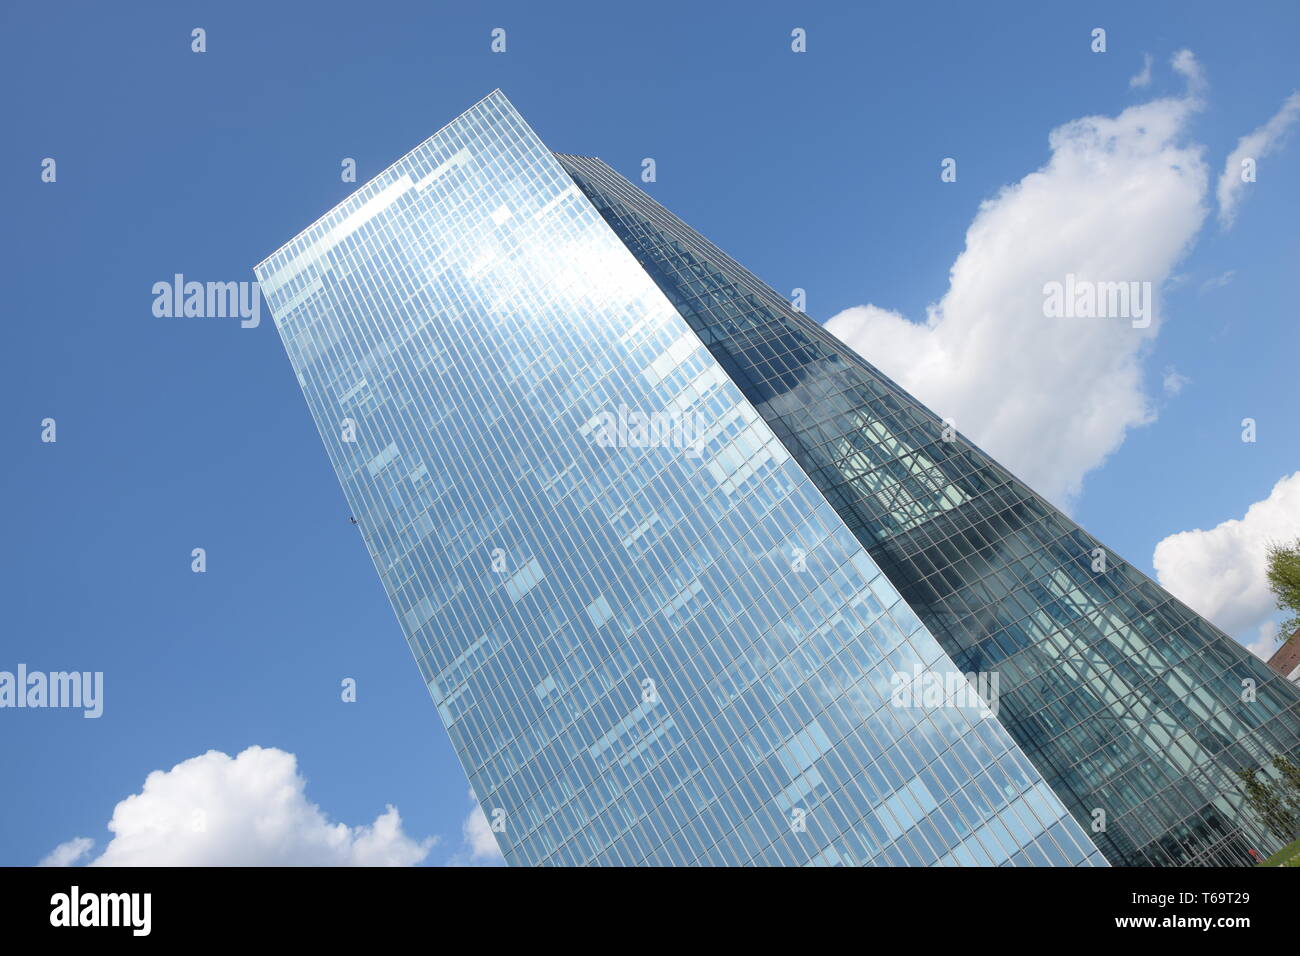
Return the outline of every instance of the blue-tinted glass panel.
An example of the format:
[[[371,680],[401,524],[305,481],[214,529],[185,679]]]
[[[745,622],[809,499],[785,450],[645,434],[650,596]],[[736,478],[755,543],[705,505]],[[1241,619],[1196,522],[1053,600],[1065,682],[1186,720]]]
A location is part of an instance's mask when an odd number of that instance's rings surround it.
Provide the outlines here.
[[[988,708],[957,691],[938,700],[895,696],[896,674],[950,679],[956,668],[751,403],[507,100],[493,94],[404,157],[256,268],[322,440],[436,707],[509,862],[525,864],[1096,864],[1104,861]]]
[[[1083,826],[1106,825],[1092,837],[1112,863],[1139,865],[1241,865],[1253,862],[1249,850],[1271,852],[1285,842],[1243,798],[1236,772],[1249,769],[1276,778],[1271,759],[1300,751],[1300,694],[1257,659],[1111,552],[960,435],[948,434],[939,418],[695,231],[597,159],[560,155],[562,163],[688,322],[961,670],[1000,675],[1000,719]]]

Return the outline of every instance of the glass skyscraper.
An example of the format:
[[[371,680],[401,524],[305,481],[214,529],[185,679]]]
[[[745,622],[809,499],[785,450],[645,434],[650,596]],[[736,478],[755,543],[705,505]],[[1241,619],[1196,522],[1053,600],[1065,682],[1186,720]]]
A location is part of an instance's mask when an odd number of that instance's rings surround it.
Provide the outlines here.
[[[552,154],[498,91],[433,135],[259,265],[256,273],[328,453],[434,702],[508,862],[520,864],[1090,865],[1248,862],[1247,847],[1271,852],[1278,842],[1237,793],[1234,772],[1297,749],[1300,696],[1239,647],[1117,558],[1094,572],[1096,542],[784,300],[598,160]]]

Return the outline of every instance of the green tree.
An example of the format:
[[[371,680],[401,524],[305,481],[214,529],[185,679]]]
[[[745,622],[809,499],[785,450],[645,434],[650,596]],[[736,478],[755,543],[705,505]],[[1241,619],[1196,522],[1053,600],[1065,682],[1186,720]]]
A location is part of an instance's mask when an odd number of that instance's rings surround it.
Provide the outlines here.
[[[1296,816],[1300,820],[1300,766],[1290,760],[1284,755],[1275,755],[1272,761],[1272,765],[1279,775],[1278,787],[1280,796]]]
[[[1241,782],[1242,790],[1248,802],[1260,817],[1271,832],[1285,843],[1295,838],[1297,831],[1297,817],[1286,804],[1284,787],[1257,778],[1255,769],[1240,769],[1235,772]]]
[[[1291,612],[1292,617],[1282,623],[1280,633],[1283,639],[1300,627],[1300,538],[1289,545],[1274,544],[1269,546],[1267,553],[1267,579],[1278,609]]]

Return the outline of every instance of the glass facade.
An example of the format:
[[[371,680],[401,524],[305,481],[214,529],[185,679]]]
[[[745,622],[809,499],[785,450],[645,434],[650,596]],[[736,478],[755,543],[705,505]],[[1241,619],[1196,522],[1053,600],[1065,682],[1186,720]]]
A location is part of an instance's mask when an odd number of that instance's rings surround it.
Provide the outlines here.
[[[1250,849],[1270,854],[1283,843],[1243,800],[1235,770],[1254,769],[1271,777],[1270,759],[1300,750],[1300,694],[1252,655],[1094,539],[874,368],[705,239],[599,160],[561,155],[562,164],[800,465],[960,669],[1000,674],[1000,720],[1111,863],[1129,865],[1239,865],[1251,863]]]
[[[782,440],[551,152],[497,91],[420,145],[258,266],[256,273],[326,449],[438,712],[508,861],[518,864],[1106,865],[1100,852],[995,715],[996,700],[981,700]]]

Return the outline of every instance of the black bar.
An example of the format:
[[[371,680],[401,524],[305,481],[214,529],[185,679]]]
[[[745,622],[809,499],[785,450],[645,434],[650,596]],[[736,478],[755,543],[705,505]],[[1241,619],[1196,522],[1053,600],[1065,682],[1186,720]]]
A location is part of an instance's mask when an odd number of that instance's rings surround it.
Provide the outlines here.
[[[792,931],[817,946],[844,935],[866,949],[914,933],[916,946],[1024,943],[1073,945],[1091,939],[1175,941],[1194,935],[1225,945],[1290,935],[1295,919],[1295,882],[1277,869],[875,869],[861,872],[657,870],[593,872],[492,869],[356,869],[218,868],[64,869],[0,868],[0,922],[8,942],[35,935],[54,941],[75,935],[77,942],[148,939],[202,943],[291,941],[299,945],[354,940],[384,945],[408,938],[416,945],[436,946],[467,934],[492,949],[520,933],[532,948],[570,945],[584,938],[596,946],[690,940],[693,949],[715,934],[728,943]],[[54,926],[51,919],[68,921],[73,885],[82,906],[120,914],[117,926]],[[128,910],[121,896],[101,907],[99,894],[149,894],[148,933],[143,935],[143,895]],[[1202,927],[1199,920],[1246,919],[1247,925]],[[1152,926],[1118,924],[1131,918],[1155,920]]]

